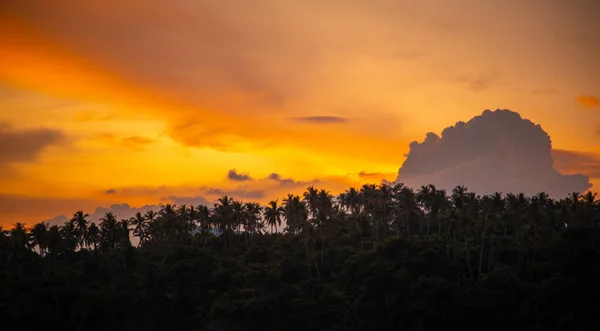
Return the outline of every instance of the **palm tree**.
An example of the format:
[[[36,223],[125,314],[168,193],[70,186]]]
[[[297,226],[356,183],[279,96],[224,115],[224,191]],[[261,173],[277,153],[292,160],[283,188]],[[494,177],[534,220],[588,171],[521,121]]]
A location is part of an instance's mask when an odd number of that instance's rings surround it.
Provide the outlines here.
[[[252,245],[254,245],[254,238],[256,231],[260,228],[261,220],[262,208],[259,203],[249,202],[244,205],[246,212],[245,236],[246,240],[246,246],[248,246],[247,240],[249,232]]]
[[[65,245],[63,239],[61,235],[61,229],[56,225],[54,225],[49,228],[48,233],[48,251],[51,255],[58,256],[63,250]]]
[[[65,253],[69,254],[75,251],[77,247],[78,241],[78,235],[77,230],[75,224],[73,220],[66,222],[60,229],[62,240],[64,244]]]
[[[108,211],[100,220],[100,224],[101,246],[106,249],[108,248],[115,249],[117,245],[119,237],[119,227],[117,219],[114,213]]]
[[[79,247],[83,250],[84,246],[90,246],[86,241],[86,234],[88,222],[86,219],[90,214],[84,214],[84,212],[80,210],[73,214],[72,220],[74,223],[77,235]]]
[[[305,202],[308,207],[309,212],[312,219],[315,219],[318,207],[318,190],[312,186],[309,186],[305,192],[303,193],[303,197]]]
[[[348,208],[352,215],[357,216],[361,212],[362,202],[362,198],[360,192],[356,188],[352,187],[340,195],[341,203],[344,207]]]
[[[204,205],[198,205],[197,208],[197,221],[199,226],[199,230],[202,237],[204,237],[204,242],[205,246],[207,246],[209,234],[212,229],[211,221],[211,217],[210,211],[208,207]]]
[[[247,215],[246,210],[242,201],[237,200],[233,200],[232,205],[234,222],[233,220],[233,226],[232,226],[236,231],[238,235],[238,243],[239,241],[239,236],[241,232],[241,228],[246,224],[247,219]]]
[[[130,234],[131,229],[129,227],[130,223],[130,219],[121,219],[118,224],[118,246],[121,248],[131,247]]]
[[[217,203],[214,204],[213,211],[214,224],[216,224],[219,228],[220,233],[225,233],[225,238],[228,249],[230,245],[230,234],[232,230],[235,223],[235,218],[233,206],[234,200],[226,195],[218,199]]]
[[[137,212],[134,217],[131,217],[130,222],[134,227],[133,230],[133,235],[139,238],[139,240],[138,247],[143,245],[145,238],[146,231],[147,227],[146,218],[139,212]]]
[[[289,194],[283,201],[283,205],[285,213],[286,222],[287,228],[286,230],[291,233],[294,234],[298,233],[301,229],[303,229],[308,219],[308,212],[305,201],[302,201],[301,196]]]
[[[281,226],[282,217],[285,215],[285,211],[283,207],[278,205],[278,200],[274,200],[269,202],[265,208],[264,216],[266,222],[271,228],[271,233],[274,233],[272,228],[275,228],[275,232],[277,232],[277,225]]]
[[[11,244],[12,242],[12,247],[14,251],[20,251],[29,248],[29,234],[24,223],[17,222],[9,232],[10,238]]]
[[[93,251],[97,251],[98,246],[101,242],[101,232],[95,222],[93,222],[88,226],[87,235],[87,242],[91,244],[93,247]]]
[[[33,246],[37,246],[39,250],[40,256],[44,256],[46,252],[49,245],[48,236],[48,224],[44,222],[41,222],[34,225],[30,232],[31,242]]]

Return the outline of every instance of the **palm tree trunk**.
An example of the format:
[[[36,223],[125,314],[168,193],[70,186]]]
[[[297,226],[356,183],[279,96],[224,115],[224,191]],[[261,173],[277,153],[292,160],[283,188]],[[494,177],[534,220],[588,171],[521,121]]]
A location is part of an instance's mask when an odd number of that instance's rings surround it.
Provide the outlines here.
[[[407,210],[405,214],[406,214],[406,218],[405,219],[407,232],[406,234],[407,240],[410,236],[410,226],[409,211]]]
[[[491,273],[490,272],[492,268],[493,251],[493,247],[494,235],[493,233],[490,238],[490,246],[488,260],[488,264],[487,273]]]
[[[318,264],[316,258],[313,253],[314,262],[316,270],[317,275],[317,279],[320,280],[320,273]]]
[[[481,238],[480,254],[479,259],[478,276],[478,280],[480,279],[482,272],[483,255],[484,251],[484,243],[485,233],[483,232],[482,231]]]
[[[471,279],[475,279],[473,277],[473,275],[471,263],[469,249],[467,237],[466,235],[464,239],[465,241],[466,256],[467,258],[468,268],[470,276]]]

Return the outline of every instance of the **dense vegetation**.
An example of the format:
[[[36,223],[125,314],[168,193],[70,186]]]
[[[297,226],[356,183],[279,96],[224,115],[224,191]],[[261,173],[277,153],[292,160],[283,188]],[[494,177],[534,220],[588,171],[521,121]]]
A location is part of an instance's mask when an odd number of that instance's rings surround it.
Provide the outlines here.
[[[213,207],[165,205],[158,213],[151,211],[126,221],[109,212],[96,225],[82,210],[75,213],[72,220],[60,227],[39,223],[28,229],[18,222],[10,231],[0,231],[0,322],[5,330],[40,329],[73,330],[263,330],[561,330],[590,329],[595,323],[600,291],[600,205],[592,192],[555,201],[543,193],[529,198],[521,194],[478,196],[459,186],[449,194],[430,185],[415,191],[402,185],[365,185],[359,190],[351,189],[334,198],[329,192],[311,187],[301,196],[288,195],[280,204],[274,200],[264,207],[256,203],[243,203],[224,195]],[[139,247],[133,247],[129,236],[139,237]]]

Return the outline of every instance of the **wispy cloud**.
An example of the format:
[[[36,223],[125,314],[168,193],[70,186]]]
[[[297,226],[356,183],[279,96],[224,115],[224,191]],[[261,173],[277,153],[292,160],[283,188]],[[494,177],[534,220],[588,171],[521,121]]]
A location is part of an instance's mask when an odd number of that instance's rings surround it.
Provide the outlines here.
[[[579,104],[584,107],[589,108],[597,107],[600,103],[600,99],[592,95],[579,95],[576,99]]]
[[[295,117],[291,119],[298,122],[314,123],[317,124],[331,124],[342,123],[347,122],[347,119],[343,117],[333,116],[308,116],[306,117]]]
[[[129,136],[131,137],[126,137],[121,140],[122,144],[126,147],[135,150],[143,150],[144,147],[154,142],[154,140],[150,138],[138,136]]]

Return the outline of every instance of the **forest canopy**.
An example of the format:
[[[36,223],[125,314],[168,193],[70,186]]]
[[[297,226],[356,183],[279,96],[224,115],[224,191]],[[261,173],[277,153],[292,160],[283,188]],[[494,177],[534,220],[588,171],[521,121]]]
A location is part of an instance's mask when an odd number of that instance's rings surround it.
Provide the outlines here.
[[[223,196],[212,206],[164,205],[159,212],[139,213],[130,219],[119,219],[111,212],[94,221],[82,210],[61,226],[41,222],[30,227],[20,223],[0,232],[0,317],[8,329],[38,329],[49,326],[66,330],[282,330],[375,330],[404,328],[410,330],[505,330],[512,327],[524,330],[564,330],[593,325],[600,272],[600,203],[593,192],[573,193],[561,199],[551,199],[545,192],[534,195],[498,193],[480,196],[459,185],[450,192],[428,185],[415,190],[402,184],[366,184],[359,189],[351,188],[334,198],[328,191],[310,186],[301,196],[292,194],[264,205]]]

